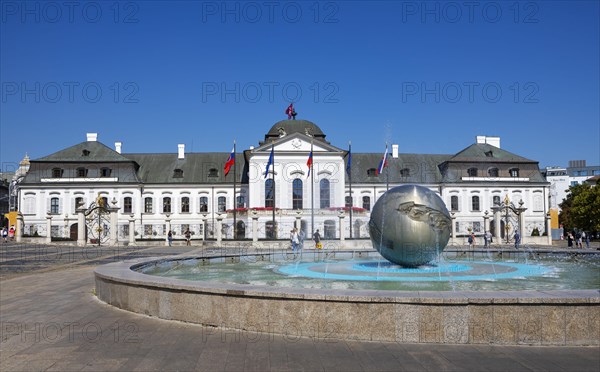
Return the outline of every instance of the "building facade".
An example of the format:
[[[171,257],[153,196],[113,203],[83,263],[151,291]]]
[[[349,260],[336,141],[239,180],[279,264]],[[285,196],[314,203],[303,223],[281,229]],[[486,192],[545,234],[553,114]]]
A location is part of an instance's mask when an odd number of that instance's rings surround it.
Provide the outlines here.
[[[502,149],[498,137],[477,136],[475,143],[454,154],[399,154],[395,145],[383,173],[376,172],[383,153],[355,153],[331,144],[319,126],[307,120],[285,120],[274,124],[256,146],[237,153],[235,165],[226,176],[223,168],[230,153],[186,153],[184,145],[179,144],[176,153],[124,153],[120,141],[111,148],[99,142],[96,134],[89,133],[85,141],[47,156],[30,161],[29,169],[18,190],[20,211],[23,215],[25,235],[78,239],[78,208],[87,208],[96,200],[115,209],[118,241],[127,241],[131,233],[137,240],[164,239],[169,229],[177,239],[190,229],[195,239],[288,239],[290,230],[297,225],[308,236],[318,228],[325,239],[368,238],[369,211],[388,188],[405,184],[420,184],[438,193],[453,216],[453,235],[458,238],[474,233],[481,236],[486,228],[503,236],[519,228],[524,236],[530,236],[536,228],[542,235],[546,230],[546,215],[549,209],[549,185],[539,170],[538,162],[521,157]],[[494,219],[492,207],[507,200],[524,208],[521,219]],[[306,163],[312,151],[312,170]]]

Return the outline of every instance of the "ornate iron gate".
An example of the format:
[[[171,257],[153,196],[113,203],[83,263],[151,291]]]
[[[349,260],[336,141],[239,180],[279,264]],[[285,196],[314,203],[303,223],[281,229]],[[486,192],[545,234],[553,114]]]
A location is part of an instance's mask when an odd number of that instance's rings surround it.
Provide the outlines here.
[[[110,213],[105,204],[105,199],[99,197],[96,201],[91,203],[91,204],[84,214],[85,215],[87,235],[89,238],[91,243],[99,246],[109,240],[110,236]]]

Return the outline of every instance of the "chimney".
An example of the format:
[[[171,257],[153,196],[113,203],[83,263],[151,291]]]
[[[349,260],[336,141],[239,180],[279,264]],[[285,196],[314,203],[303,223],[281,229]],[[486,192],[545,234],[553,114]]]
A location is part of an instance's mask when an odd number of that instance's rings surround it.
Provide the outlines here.
[[[399,145],[397,144],[392,144],[392,157],[395,159],[399,158],[398,157],[398,149]]]
[[[178,144],[178,159],[184,159],[185,157],[185,145],[183,144]]]
[[[115,142],[115,151],[120,154],[121,154],[122,150],[122,142]]]
[[[476,143],[479,144],[488,144],[495,147],[500,148],[500,137],[496,136],[476,136]]]
[[[86,136],[88,142],[96,142],[98,134],[96,133],[87,133]]]

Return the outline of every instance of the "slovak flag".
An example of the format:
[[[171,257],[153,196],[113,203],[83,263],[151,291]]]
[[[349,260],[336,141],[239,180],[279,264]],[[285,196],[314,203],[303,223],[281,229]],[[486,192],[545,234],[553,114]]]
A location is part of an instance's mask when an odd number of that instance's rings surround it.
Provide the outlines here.
[[[388,165],[387,156],[388,158],[388,148],[386,144],[385,154],[384,152],[384,154],[381,161],[380,162],[377,169],[376,175],[378,175],[382,173],[385,167],[389,166]]]
[[[225,176],[227,176],[232,166],[234,165],[235,161],[235,147],[231,152],[225,164],[224,169]]]
[[[311,151],[308,158],[307,163],[306,163],[308,167],[308,170],[307,179],[310,175],[311,170],[313,163],[313,154],[312,149]]]
[[[267,178],[270,166],[273,164],[274,152],[274,148],[273,146],[266,166],[265,177],[263,178]]]

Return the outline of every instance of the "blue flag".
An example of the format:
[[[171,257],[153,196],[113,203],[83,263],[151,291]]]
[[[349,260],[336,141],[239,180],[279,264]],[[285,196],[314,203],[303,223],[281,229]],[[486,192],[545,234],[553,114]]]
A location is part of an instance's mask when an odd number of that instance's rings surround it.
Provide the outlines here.
[[[351,147],[349,147],[348,154],[348,159],[347,164],[346,171],[349,176],[351,176],[351,164],[352,160]]]
[[[274,146],[273,146],[269,157],[267,165],[266,164],[265,178],[267,178],[270,166],[273,164],[274,152]]]

